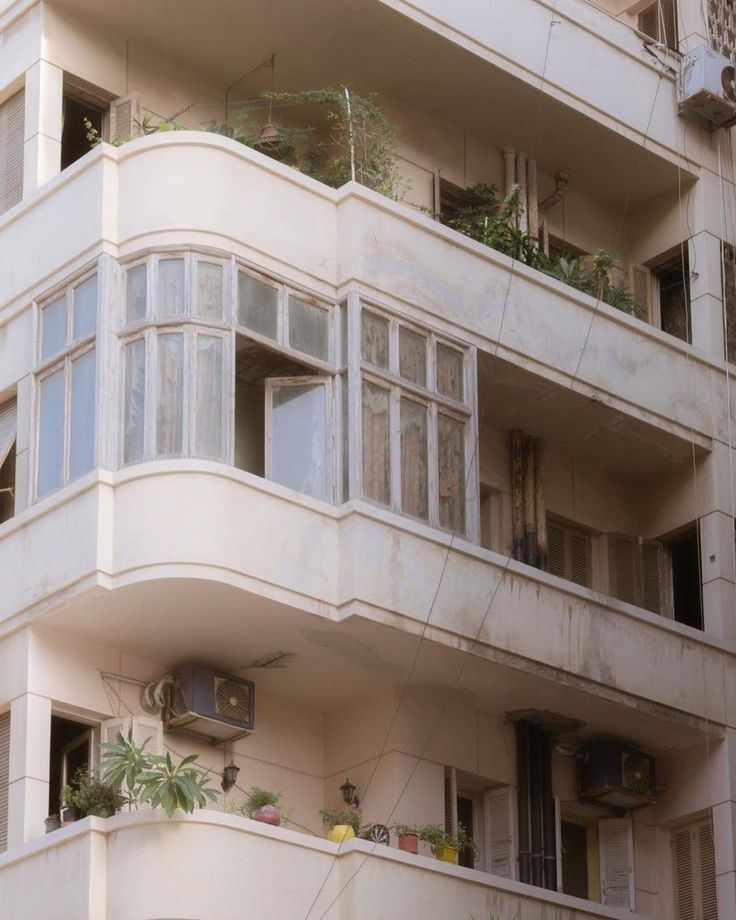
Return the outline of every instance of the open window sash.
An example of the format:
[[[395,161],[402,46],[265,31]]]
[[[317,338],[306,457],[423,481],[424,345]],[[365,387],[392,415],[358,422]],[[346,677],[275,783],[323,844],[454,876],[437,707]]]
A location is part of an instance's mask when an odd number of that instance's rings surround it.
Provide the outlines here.
[[[271,378],[266,380],[266,477],[273,481],[315,498],[331,502],[333,490],[332,453],[332,395],[330,377],[306,376],[305,377]]]

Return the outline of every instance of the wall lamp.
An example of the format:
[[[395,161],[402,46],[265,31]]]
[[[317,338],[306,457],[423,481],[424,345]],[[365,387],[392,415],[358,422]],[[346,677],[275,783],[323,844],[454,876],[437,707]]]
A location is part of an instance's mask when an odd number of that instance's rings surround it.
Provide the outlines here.
[[[228,765],[224,767],[222,775],[221,786],[224,792],[228,792],[236,783],[238,774],[240,770],[239,766],[232,761]]]
[[[339,787],[344,801],[349,806],[359,807],[359,798],[355,795],[356,791],[356,788],[350,781],[348,777],[345,782]]]

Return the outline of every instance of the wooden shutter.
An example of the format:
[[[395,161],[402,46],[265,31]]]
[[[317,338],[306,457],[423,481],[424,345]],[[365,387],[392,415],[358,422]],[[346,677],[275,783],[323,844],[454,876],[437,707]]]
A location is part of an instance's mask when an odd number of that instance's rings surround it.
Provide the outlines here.
[[[716,891],[715,858],[712,825],[709,818],[672,832],[672,844],[674,879],[674,889],[677,920],[718,920]]]
[[[730,244],[723,242],[723,260],[722,264],[724,275],[722,281],[725,316],[726,334],[725,351],[727,360],[732,363],[736,363],[736,248]]]
[[[450,768],[445,776],[445,831],[450,834],[454,835],[457,831],[457,781],[455,768]]]
[[[585,587],[592,587],[592,546],[591,535],[586,531],[573,528],[548,518],[547,523],[548,555],[548,572]]]
[[[660,614],[663,606],[663,550],[660,542],[622,535],[608,534],[609,588],[611,594],[621,600]]]
[[[140,99],[139,94],[131,94],[114,100],[110,103],[109,126],[109,138],[111,143],[119,143],[140,136],[141,132],[140,125],[141,116]]]
[[[653,39],[658,41],[658,16],[657,1],[641,11],[638,16],[638,30]]]
[[[630,286],[633,294],[636,311],[638,316],[647,321],[651,322],[651,275],[649,269],[643,266],[636,265],[632,265],[630,272]]]
[[[628,536],[608,535],[608,543],[610,592],[613,596],[628,603],[635,604],[637,599],[636,584],[636,544],[634,539]]]
[[[601,891],[601,902],[608,906],[634,909],[633,844],[632,824],[630,818],[611,818],[598,820]]]
[[[24,155],[25,97],[23,89],[0,105],[0,215],[21,201],[23,193],[23,163]]]
[[[638,29],[647,36],[673,50],[678,50],[677,13],[676,0],[658,0],[639,12],[638,21]]]
[[[506,878],[516,878],[516,860],[514,830],[514,789],[509,785],[497,789],[487,790],[483,797],[486,864],[486,870],[493,874]]]
[[[9,778],[10,736],[10,712],[0,715],[0,852],[4,852],[7,848],[8,818]]]
[[[637,587],[639,594],[638,601],[640,606],[652,612],[661,613],[662,609],[663,553],[662,546],[658,541],[639,540]]]

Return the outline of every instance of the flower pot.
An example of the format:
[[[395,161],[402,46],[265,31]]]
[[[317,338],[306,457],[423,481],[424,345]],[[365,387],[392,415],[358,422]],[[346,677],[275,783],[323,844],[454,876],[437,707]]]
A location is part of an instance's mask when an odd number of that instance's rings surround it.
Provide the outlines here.
[[[333,826],[328,832],[327,839],[338,844],[355,837],[354,829],[350,825],[344,824],[339,824]]]
[[[274,826],[280,826],[281,822],[281,817],[277,808],[272,805],[263,805],[253,813],[252,818],[257,821]]]
[[[88,811],[88,815],[92,815],[97,816],[103,818],[108,818],[114,815],[115,811],[111,806],[100,806],[96,808]]]
[[[45,830],[47,834],[61,827],[61,820],[59,815],[51,815],[45,819]]]
[[[74,822],[78,820],[80,816],[79,810],[74,806],[62,806],[60,813],[61,825]]]
[[[419,840],[417,834],[403,834],[398,836],[398,843],[399,849],[417,855],[419,850]]]
[[[434,855],[438,860],[453,864],[457,864],[458,851],[456,847],[450,846],[442,846],[434,849]]]

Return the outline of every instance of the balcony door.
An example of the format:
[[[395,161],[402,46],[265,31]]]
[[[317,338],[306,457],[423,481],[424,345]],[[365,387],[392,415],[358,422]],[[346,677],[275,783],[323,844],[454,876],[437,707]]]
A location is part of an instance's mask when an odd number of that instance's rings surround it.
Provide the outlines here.
[[[332,470],[331,382],[329,377],[306,376],[286,378],[271,378],[266,381],[266,476],[271,480],[310,496],[327,501],[332,500]]]

